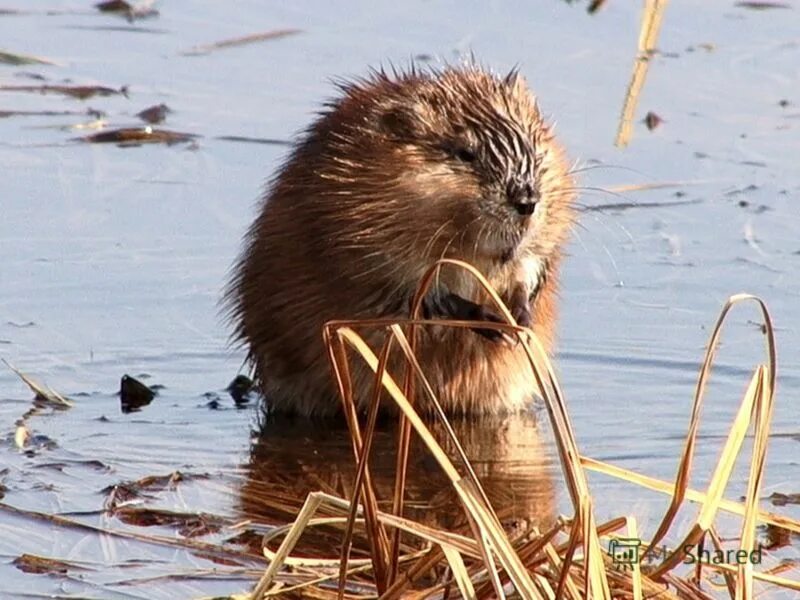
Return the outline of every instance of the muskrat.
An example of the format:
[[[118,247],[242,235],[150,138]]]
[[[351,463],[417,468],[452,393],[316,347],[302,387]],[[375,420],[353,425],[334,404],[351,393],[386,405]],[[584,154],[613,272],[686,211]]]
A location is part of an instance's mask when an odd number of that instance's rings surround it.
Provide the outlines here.
[[[250,228],[225,297],[238,339],[247,346],[249,360],[270,410],[322,416],[337,412],[341,405],[322,337],[323,324],[332,319],[407,318],[410,301],[421,277],[439,257],[458,258],[476,266],[503,297],[519,324],[532,327],[547,348],[551,347],[556,317],[556,290],[561,251],[572,227],[574,188],[564,154],[521,75],[516,70],[502,77],[473,64],[432,70],[375,71],[365,78],[339,84],[340,91],[297,143],[266,191],[260,213]],[[498,414],[528,406],[536,394],[535,380],[523,349],[497,339],[496,330],[434,327],[420,336],[420,361],[443,408],[450,413]],[[424,304],[427,316],[473,320],[499,320],[474,280],[458,269],[444,267]],[[372,374],[358,359],[350,362],[356,400],[363,410],[371,399]],[[378,352],[383,331],[364,336]],[[432,408],[419,398],[422,411]]]

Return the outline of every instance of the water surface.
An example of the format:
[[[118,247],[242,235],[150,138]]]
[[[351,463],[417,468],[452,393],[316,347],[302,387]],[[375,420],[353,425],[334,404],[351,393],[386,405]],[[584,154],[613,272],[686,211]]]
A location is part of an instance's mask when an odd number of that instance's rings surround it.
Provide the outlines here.
[[[672,478],[681,446],[702,351],[720,306],[731,293],[750,291],[767,300],[779,332],[779,390],[763,495],[800,492],[797,331],[800,324],[797,281],[800,178],[800,12],[797,7],[752,12],[727,1],[669,3],[627,148],[613,145],[638,42],[639,6],[611,0],[596,15],[587,15],[584,3],[514,2],[307,3],[283,6],[199,1],[187,6],[164,3],[157,18],[133,22],[93,11],[91,4],[53,1],[20,4],[23,14],[0,16],[2,49],[49,58],[58,65],[0,66],[0,85],[89,84],[128,88],[128,94],[79,100],[58,95],[0,91],[0,111],[104,111],[110,127],[139,126],[136,112],[163,102],[172,109],[163,127],[200,136],[193,143],[125,148],[71,142],[86,132],[61,128],[93,120],[86,114],[0,117],[0,357],[77,401],[71,411],[43,411],[26,422],[41,443],[26,454],[13,445],[14,422],[30,408],[30,393],[10,370],[0,369],[4,503],[43,513],[88,513],[74,518],[96,525],[142,532],[143,527],[100,514],[111,484],[181,471],[187,480],[152,492],[148,505],[226,516],[232,522],[249,515],[270,459],[292,474],[292,461],[317,469],[308,446],[319,446],[319,468],[348,461],[347,445],[322,443],[310,427],[262,428],[254,407],[237,408],[224,389],[239,370],[244,356],[227,346],[227,326],[218,317],[217,300],[262,186],[287,151],[283,144],[225,141],[220,136],[289,141],[333,91],[330,77],[361,75],[368,66],[423,55],[450,62],[469,52],[500,71],[519,63],[573,158],[592,168],[582,174],[583,206],[620,205],[584,213],[563,272],[558,364],[581,451],[657,477]],[[187,598],[246,589],[259,562],[245,543],[226,577],[184,581],[143,579],[180,572],[198,573],[222,564],[219,558],[50,526],[2,512],[0,518],[3,597],[23,597],[23,591],[109,597]],[[705,413],[694,483],[703,487],[751,370],[763,354],[757,312],[738,311],[725,336]],[[600,518],[633,512],[650,532],[667,501],[608,478],[592,477]],[[139,413],[121,414],[116,393],[123,373],[164,387],[152,404]],[[9,563],[23,551],[83,563],[87,570],[56,578],[24,573]],[[524,426],[507,442],[528,462],[519,477],[530,477],[539,458],[553,456],[547,430]],[[303,29],[298,35],[191,57],[184,51],[218,40],[288,27]],[[562,513],[569,505],[552,464],[540,486]],[[499,473],[513,473],[516,460],[501,452],[490,456]],[[294,453],[273,455],[287,440],[287,431],[305,440]],[[618,193],[597,190],[662,183],[669,187]],[[728,498],[743,494],[747,471],[739,469]],[[650,110],[664,120],[652,133],[639,121]],[[203,538],[214,542],[234,536],[235,530],[223,528]],[[489,439],[498,426],[488,423],[475,439]],[[176,526],[158,525],[157,532],[179,538]],[[795,505],[778,510],[800,517]]]

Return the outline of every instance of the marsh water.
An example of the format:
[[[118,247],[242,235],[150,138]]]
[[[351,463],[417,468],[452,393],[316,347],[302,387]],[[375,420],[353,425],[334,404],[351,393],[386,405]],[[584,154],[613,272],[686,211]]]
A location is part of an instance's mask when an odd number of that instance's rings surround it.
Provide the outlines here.
[[[264,421],[254,402],[236,404],[225,389],[242,367],[243,353],[231,347],[216,303],[263,186],[288,149],[284,143],[305,126],[332,90],[331,77],[360,75],[380,62],[455,61],[471,52],[497,70],[519,65],[582,171],[581,219],[563,271],[557,365],[580,449],[589,456],[670,481],[675,475],[705,343],[723,302],[734,292],[752,292],[766,300],[776,326],[779,352],[777,403],[763,491],[765,508],[798,517],[798,505],[771,506],[769,495],[800,493],[800,289],[797,278],[800,255],[800,8],[794,1],[757,11],[729,0],[669,2],[626,146],[614,144],[636,56],[641,5],[611,0],[593,15],[582,2],[454,2],[158,3],[159,15],[132,21],[95,10],[91,2],[45,1],[11,3],[0,12],[0,50],[42,57],[56,64],[0,65],[0,358],[76,401],[70,410],[41,409],[24,420],[31,437],[22,450],[15,441],[16,422],[32,407],[32,393],[10,369],[0,368],[0,597],[193,598],[246,590],[263,566],[254,543],[239,540],[238,555],[221,556],[200,545],[177,548],[58,524],[31,515],[51,515],[117,531],[209,543],[235,538],[239,521],[285,522],[301,495],[317,487],[341,492],[353,474],[346,432],[315,423]],[[463,424],[460,431],[487,482],[518,517],[545,520],[570,511],[545,413],[536,417]],[[760,314],[745,306],[734,313],[712,376],[692,483],[704,489],[751,372],[764,355]],[[138,111],[164,103],[171,109],[160,128],[198,136],[187,143],[125,146],[74,141],[96,130],[73,128],[104,113],[108,128],[143,126]],[[591,476],[599,519],[631,513],[651,533],[668,499],[607,477]],[[128,509],[145,506],[210,517],[188,524],[104,510],[126,482],[178,473],[178,478],[146,482],[123,503]],[[417,497],[458,513],[434,464],[419,454]],[[125,373],[159,389],[154,401],[137,412],[122,413],[118,391]],[[127,93],[84,98],[20,90],[19,86],[100,85]],[[257,43],[192,52],[196,47],[261,31],[301,30]],[[13,562],[25,553],[66,561],[71,566],[37,575]],[[744,460],[726,495],[737,500],[746,488]],[[376,451],[389,457],[394,439],[389,430]],[[650,111],[661,120],[652,132],[642,121]],[[389,484],[392,461],[375,462]],[[792,544],[781,557],[798,558]]]

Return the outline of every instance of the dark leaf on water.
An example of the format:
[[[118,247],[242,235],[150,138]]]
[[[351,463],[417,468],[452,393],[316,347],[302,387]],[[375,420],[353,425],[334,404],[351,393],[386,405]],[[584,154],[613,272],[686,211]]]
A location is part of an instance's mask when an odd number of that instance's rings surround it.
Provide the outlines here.
[[[143,407],[149,405],[157,394],[146,385],[134,378],[126,375],[121,378],[120,391],[120,395],[121,409],[123,413],[137,412]]]
[[[45,434],[34,434],[29,436],[26,442],[25,449],[26,455],[33,456],[42,451],[53,450],[57,448],[58,446],[57,442]]]
[[[135,507],[122,507],[113,511],[114,515],[126,524],[142,527],[159,526],[176,526],[179,534],[184,537],[197,537],[218,532],[228,523],[216,516],[200,513],[184,513],[167,510]]]
[[[103,489],[102,493],[107,495],[105,506],[107,510],[113,511],[118,507],[134,500],[154,497],[147,492],[156,492],[175,488],[176,484],[187,479],[200,478],[204,475],[185,475],[178,470],[167,475],[155,476],[147,476],[135,481],[121,482]]]
[[[155,475],[147,476],[135,481],[122,482],[118,484],[104,488],[102,492],[106,494],[111,494],[117,491],[125,489],[129,492],[131,497],[136,497],[144,491],[162,491],[176,488],[178,483],[198,479],[207,479],[209,475],[203,474],[186,474],[179,471],[176,471],[165,475]]]
[[[22,554],[13,560],[12,564],[25,573],[38,574],[65,574],[70,570],[86,570],[74,564],[67,562],[30,554]]]
[[[5,468],[0,471],[0,500],[4,498],[5,494],[8,489],[4,482],[5,477],[9,474],[9,468]]]
[[[589,4],[587,11],[589,14],[593,14],[597,12],[605,4],[605,0],[592,0]]]
[[[132,6],[127,2],[123,0],[110,0],[102,2],[96,4],[95,7],[102,12],[126,12],[132,10]]]
[[[656,113],[652,112],[648,112],[644,119],[644,123],[650,132],[660,125],[664,121]]]
[[[735,3],[735,6],[748,9],[755,10],[784,9],[791,8],[789,4],[783,2],[765,1],[740,1]]]
[[[137,6],[123,0],[108,0],[95,4],[95,7],[102,12],[117,14],[126,18],[130,21],[142,18],[154,17],[159,14],[157,10],[153,9],[150,5],[152,3],[147,3]]]
[[[44,94],[55,93],[65,95],[76,99],[83,100],[96,96],[102,96],[123,95],[127,97],[128,91],[127,85],[117,89],[101,86],[81,86],[59,85],[41,85],[37,86],[23,85],[0,85],[0,91],[8,91],[38,93]]]
[[[770,550],[774,550],[791,545],[791,532],[787,529],[771,524],[767,524],[758,528],[763,536],[763,540],[761,543],[764,548]]]
[[[78,141],[90,143],[114,143],[120,146],[135,146],[158,143],[170,145],[190,142],[196,139],[197,135],[161,129],[156,129],[149,126],[145,127],[123,128],[105,131],[78,138]]]
[[[773,492],[768,499],[776,506],[783,506],[791,504],[800,504],[800,493],[796,493],[786,494],[778,492]]]
[[[246,404],[252,400],[251,393],[253,391],[254,385],[253,381],[247,376],[241,374],[236,376],[234,380],[228,385],[227,390],[236,404]]]
[[[167,105],[163,103],[149,107],[139,112],[136,116],[147,123],[156,124],[163,122],[166,118],[167,114],[171,111]]]

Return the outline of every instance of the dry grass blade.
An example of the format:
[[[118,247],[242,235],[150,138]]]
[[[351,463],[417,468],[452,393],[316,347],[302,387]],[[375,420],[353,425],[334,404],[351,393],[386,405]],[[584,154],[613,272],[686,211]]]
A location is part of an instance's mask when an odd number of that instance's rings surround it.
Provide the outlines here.
[[[463,485],[461,476],[444,451],[388,373],[384,373],[382,380],[384,386],[453,484],[471,520],[475,522],[480,532],[479,544],[486,558],[494,549],[500,561],[507,570],[517,588],[534,593],[534,587],[527,572],[512,549],[492,510],[484,504],[485,493],[472,487],[476,482],[470,481],[471,486]],[[342,327],[337,330],[337,334],[357,351],[374,372],[378,372],[378,359],[361,337],[350,328]],[[397,336],[401,348],[407,349],[407,341],[401,330],[393,328],[392,333]],[[420,374],[427,385],[427,389],[431,388]],[[484,535],[490,544],[484,541]]]
[[[294,28],[287,28],[251,34],[235,38],[231,38],[223,40],[210,44],[196,46],[181,53],[188,56],[194,56],[206,54],[216,50],[246,45],[254,43],[279,39],[302,33],[302,30]]]
[[[0,50],[0,63],[18,66],[25,65],[39,64],[40,65],[58,65],[54,61],[44,58],[36,56],[5,51]]]
[[[586,469],[628,481],[641,487],[666,494],[673,495],[675,489],[674,484],[669,483],[591,458],[582,456],[581,461]],[[784,516],[764,511],[758,511],[757,518],[759,522],[768,524],[800,534],[800,522]],[[719,503],[719,509],[736,515],[745,516],[745,505],[722,498]],[[685,498],[692,501],[701,503],[706,501],[707,497],[705,493],[687,487],[685,494]]]
[[[637,104],[645,81],[650,62],[650,54],[655,50],[664,11],[668,0],[645,0],[638,44],[638,51],[630,81],[627,91],[615,143],[618,147],[625,147],[629,143],[632,133],[632,127]]]
[[[323,332],[332,367],[343,403],[344,412],[350,433],[356,462],[360,465],[367,455],[363,454],[364,440],[359,427],[357,412],[353,398],[345,345],[342,339],[331,337],[327,326]],[[388,560],[388,537],[376,518],[377,510],[377,500],[369,471],[364,460],[364,467],[358,466],[362,481],[358,486],[361,490],[365,515],[371,535],[369,537],[370,549],[377,580],[382,587],[387,580],[386,567]],[[347,533],[343,544],[342,555],[349,551],[348,547]],[[359,496],[353,496],[355,506]],[[347,569],[342,569],[342,574]]]
[[[642,589],[643,588],[642,579],[641,564],[636,560],[632,566],[633,584],[633,600],[642,600],[643,596]],[[627,537],[631,539],[639,539],[637,527],[636,519],[632,517],[626,517]]]
[[[305,559],[293,558],[289,555],[301,536],[309,527],[334,524],[347,524],[350,519],[341,517],[327,518],[313,518],[314,513],[322,506],[349,513],[352,502],[321,492],[314,492],[308,496],[295,521],[290,525],[273,530],[265,538],[264,556],[270,561],[269,566],[250,597],[253,600],[285,592],[286,588],[269,589],[281,567],[285,565],[300,568],[329,568],[340,565],[340,559]],[[445,532],[440,532],[421,524],[384,513],[378,513],[377,517],[386,524],[396,527],[441,547],[446,546],[454,552],[474,558],[480,554],[473,540]],[[266,546],[267,542],[285,534],[284,539],[277,551],[272,553]],[[357,562],[357,569],[350,569],[348,573],[369,569],[372,564],[372,560]],[[401,558],[401,562],[419,558],[423,554],[418,552]],[[339,575],[330,575],[316,579],[320,581],[327,581]],[[296,586],[298,589],[310,586],[310,581]],[[358,523],[363,523],[363,519],[359,519]]]
[[[531,330],[517,326],[500,298],[478,271],[466,263],[447,259],[437,262],[424,276],[413,301],[410,318],[330,322],[325,325],[324,337],[348,422],[357,470],[351,501],[320,492],[309,495],[296,521],[265,539],[286,535],[277,552],[263,549],[271,564],[251,598],[301,591],[305,597],[334,598],[378,597],[382,599],[449,597],[453,589],[468,599],[505,598],[511,588],[519,598],[578,599],[644,598],[706,600],[712,596],[700,588],[706,568],[724,574],[725,583],[709,582],[738,600],[753,599],[753,581],[761,581],[800,591],[800,583],[778,576],[776,572],[756,572],[752,566],[697,565],[694,579],[680,575],[676,568],[686,556],[682,549],[709,540],[718,550],[722,547],[715,523],[720,510],[742,516],[741,549],[754,549],[756,527],[760,522],[800,533],[800,521],[758,510],[758,503],[773,409],[776,357],[772,324],[763,302],[749,295],[734,296],[726,303],[713,330],[698,379],[687,435],[674,482],[664,482],[580,455],[563,394],[547,355]],[[538,530],[511,538],[507,535],[417,359],[417,330],[426,327],[473,328],[477,325],[498,330],[517,340],[527,357],[550,420],[558,454],[574,512],[541,535]],[[768,360],[756,369],[736,413],[705,493],[688,488],[704,395],[722,328],[732,306],[745,301],[756,301],[764,317]],[[679,544],[654,568],[644,570],[635,564],[629,573],[616,571],[599,538],[626,528],[626,537],[638,539],[638,524],[633,517],[620,517],[598,525],[584,469],[605,473],[672,496],[670,505],[645,551],[651,553],[672,527],[676,513],[686,499],[701,504],[699,518]],[[417,435],[453,486],[470,526],[471,537],[424,526],[402,516],[410,435]],[[422,299],[441,268],[459,268],[476,279],[507,322],[431,321],[419,318]],[[401,424],[391,513],[381,513],[371,480],[369,458],[382,393],[399,409]],[[324,524],[345,525],[341,560],[291,558],[289,554],[305,528]],[[747,494],[744,504],[725,499],[723,495],[751,424],[755,430]],[[375,375],[370,402],[354,398],[350,360],[362,361]],[[349,561],[355,527],[365,527],[370,544],[370,560]],[[414,407],[417,386],[427,402],[453,458]],[[289,587],[271,586],[283,565],[302,569],[304,580]],[[399,541],[401,531],[432,545],[427,551],[400,554]],[[313,518],[321,505],[338,510],[347,517]],[[383,346],[377,355],[367,343],[376,331],[384,331]],[[389,364],[405,366],[398,380],[388,371]],[[357,406],[368,406],[366,422],[362,429]],[[389,361],[393,347],[401,351],[403,361]],[[338,592],[323,584],[339,577]],[[449,568],[450,575],[443,578],[439,568]],[[410,562],[406,572],[400,572],[400,563]],[[371,570],[374,579],[365,579],[364,573]],[[408,594],[411,585],[424,586]],[[363,329],[370,329],[370,337],[362,336]],[[338,565],[337,575],[329,570]]]
[[[382,388],[380,382],[385,371],[392,346],[393,337],[389,336],[385,341],[380,358],[367,423],[367,428],[360,453],[357,457],[357,473],[351,498],[356,499],[364,495],[364,504],[377,504],[373,501],[374,493],[370,490],[362,491],[380,403]],[[372,534],[370,539],[375,540],[383,546],[379,552],[373,552],[373,560],[377,557],[378,561],[374,566],[378,583],[379,592],[385,591],[389,584],[387,577],[387,549],[385,532],[379,531],[380,525],[375,521],[374,512],[370,511],[368,519],[368,526]],[[348,562],[351,548],[352,538],[358,505],[354,500],[351,507],[344,539],[342,549],[338,596],[340,600],[344,597]]]
[[[758,504],[765,463],[768,440],[773,408],[773,391],[769,373],[769,367],[761,367],[759,371],[760,379],[758,387],[759,395],[757,399],[755,410],[755,436],[745,504],[745,514],[742,526],[741,543],[741,549],[749,554],[755,548]],[[753,564],[749,561],[739,565],[737,576],[736,594],[737,600],[751,600],[753,596]]]
[[[464,600],[472,600],[476,598],[474,587],[461,555],[451,546],[444,544],[442,549],[453,574],[454,578]]]
[[[261,600],[264,596],[278,571],[282,567],[285,560],[294,547],[312,517],[322,502],[323,493],[310,493],[279,549],[272,559],[264,574],[251,595],[251,600]]]
[[[17,375],[34,393],[37,401],[44,402],[49,404],[57,408],[70,408],[74,406],[74,402],[52,389],[48,386],[40,384],[27,376],[4,359],[2,359],[3,363]]]
[[[436,263],[425,275],[413,301],[412,317],[419,312],[421,301],[441,266],[451,265],[468,271],[480,284],[507,320],[507,324],[491,323],[492,327],[517,335],[527,354],[558,435],[560,455],[569,475],[570,492],[579,514],[585,515],[586,535],[582,537],[586,562],[586,576],[591,591],[602,597],[610,597],[602,560],[602,552],[597,535],[592,526],[593,520],[585,476],[581,467],[573,433],[553,370],[541,345],[528,330],[516,326],[507,308],[485,278],[471,265],[459,261],[444,259]],[[463,494],[463,487],[456,486],[465,505],[477,511],[468,510],[469,517],[476,523],[480,533],[489,535],[499,560],[512,577],[517,588],[535,595],[535,587],[513,551],[508,552],[507,540],[466,458],[462,455],[462,461],[469,474],[470,482],[481,496],[479,503],[472,505],[472,498]],[[391,377],[384,375],[384,385],[407,419],[422,438],[454,485],[461,479],[458,473],[435,442],[408,400]],[[326,340],[332,340],[337,335],[348,342],[366,361],[373,372],[377,371],[377,358],[361,337],[348,327],[349,323],[337,322],[326,325]],[[451,429],[414,355],[410,344],[396,323],[391,329],[428,396],[446,430],[451,434]],[[474,326],[475,323],[452,321],[442,326]],[[335,370],[339,380],[344,369],[340,364]],[[330,351],[332,358],[341,357],[345,353]],[[487,547],[486,562],[492,561]],[[347,407],[351,406],[352,398],[345,400]],[[494,535],[499,529],[501,536]],[[483,525],[491,527],[484,531]]]
[[[696,386],[691,418],[684,448],[679,465],[675,485],[675,492],[671,503],[649,545],[651,548],[657,545],[666,534],[672,523],[684,498],[688,487],[696,440],[700,422],[700,413],[706,387],[713,363],[724,323],[729,312],[737,303],[748,301],[752,301],[758,304],[765,320],[767,352],[770,372],[769,383],[770,389],[774,389],[774,379],[777,362],[773,327],[766,307],[761,300],[753,296],[745,294],[741,294],[730,297],[723,307],[714,328],[707,347],[705,356]]]

